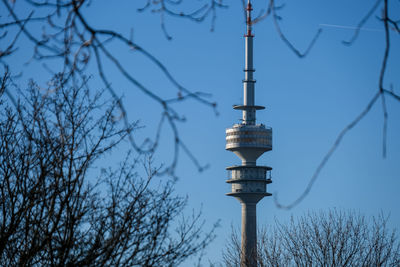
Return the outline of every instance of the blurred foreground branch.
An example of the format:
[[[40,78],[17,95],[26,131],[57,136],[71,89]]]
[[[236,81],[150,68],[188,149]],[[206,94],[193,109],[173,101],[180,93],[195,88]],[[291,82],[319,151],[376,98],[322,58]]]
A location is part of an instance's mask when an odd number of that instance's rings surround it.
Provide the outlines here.
[[[349,41],[345,41],[344,44],[349,45],[353,44],[357,39],[360,33],[360,29],[379,7],[382,7],[382,16],[377,19],[382,23],[384,30],[384,39],[385,45],[379,76],[377,92],[372,97],[364,109],[347,125],[339,133],[334,143],[320,162],[305,189],[300,195],[299,197],[289,204],[281,204],[278,200],[277,193],[273,196],[277,207],[284,209],[291,209],[300,203],[309,193],[312,187],[319,175],[321,171],[325,166],[333,154],[339,146],[345,135],[363,119],[376,104],[378,99],[380,99],[382,106],[383,124],[382,155],[385,159],[387,152],[387,137],[388,115],[386,100],[386,96],[388,96],[400,103],[400,95],[391,88],[390,91],[387,87],[388,81],[386,81],[386,77],[388,62],[390,57],[391,45],[391,35],[393,34],[400,35],[399,27],[400,21],[396,18],[392,17],[395,15],[389,13],[389,0],[378,0],[358,24],[358,27],[355,31],[353,36]]]
[[[96,27],[85,14],[92,2],[88,0],[34,0],[16,1],[2,0],[2,9],[7,12],[2,18],[6,22],[0,23],[0,39],[6,44],[4,48],[0,48],[0,61],[5,68],[10,65],[9,57],[17,52],[21,43],[17,43],[23,35],[27,42],[22,44],[25,48],[33,45],[33,54],[30,61],[40,61],[52,74],[61,73],[64,82],[71,82],[76,86],[92,74],[90,66],[94,66],[105,87],[115,99],[120,110],[120,117],[128,128],[129,122],[125,106],[118,96],[118,91],[114,88],[111,74],[104,68],[112,66],[136,89],[141,92],[161,107],[161,114],[158,127],[156,127],[153,140],[147,137],[143,143],[138,143],[136,136],[132,133],[128,133],[129,139],[133,148],[138,152],[144,154],[153,154],[159,146],[161,132],[166,124],[173,132],[172,139],[174,150],[170,163],[158,172],[158,176],[167,173],[173,175],[178,159],[179,149],[190,156],[199,171],[203,170],[206,166],[201,165],[184,143],[179,134],[177,123],[184,121],[184,116],[175,110],[175,104],[191,99],[197,102],[210,107],[216,112],[216,103],[209,100],[206,95],[199,92],[190,90],[179,83],[166,66],[151,53],[134,41],[132,36],[127,36],[118,31]],[[164,20],[166,15],[199,22],[204,21],[207,17],[212,16],[214,21],[218,9],[225,8],[221,0],[208,0],[200,1],[192,12],[183,12],[186,1],[161,1],[147,1],[146,6],[137,10],[142,11],[150,10],[161,15],[162,27],[167,36]],[[152,88],[145,86],[135,74],[121,62],[125,54],[139,53],[160,70],[170,82],[176,92],[169,92],[175,97],[163,97]],[[61,62],[61,69],[56,69],[48,67],[47,63],[53,63],[55,59]],[[25,15],[25,10],[31,10],[29,14]],[[120,46],[122,50],[114,48]],[[43,14],[38,17],[34,14]],[[120,52],[125,49],[125,53]]]

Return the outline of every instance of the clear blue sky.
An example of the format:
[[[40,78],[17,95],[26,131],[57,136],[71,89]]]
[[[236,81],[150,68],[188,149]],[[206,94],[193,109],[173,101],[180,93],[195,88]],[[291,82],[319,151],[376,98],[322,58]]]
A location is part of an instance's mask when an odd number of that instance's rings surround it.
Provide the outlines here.
[[[258,160],[258,164],[273,166],[272,181],[268,191],[277,195],[282,204],[288,204],[301,194],[317,166],[329,149],[342,129],[357,116],[376,92],[384,47],[384,34],[382,26],[374,16],[367,22],[358,39],[350,48],[340,42],[351,38],[353,31],[345,28],[321,26],[327,24],[354,27],[373,4],[375,0],[354,0],[322,1],[312,0],[307,1],[283,1],[287,4],[280,12],[282,29],[300,50],[305,49],[317,30],[322,27],[323,32],[308,57],[300,60],[281,42],[270,17],[255,26],[256,104],[266,106],[266,110],[257,112],[257,121],[273,127],[273,151],[266,153]],[[181,152],[177,173],[179,177],[177,193],[189,196],[188,212],[201,207],[208,226],[221,219],[221,226],[217,231],[217,239],[210,245],[205,258],[218,262],[225,242],[230,236],[231,226],[240,227],[240,205],[236,199],[224,195],[231,190],[225,182],[227,173],[225,167],[241,163],[234,154],[225,150],[225,129],[238,122],[241,113],[232,109],[232,105],[241,103],[244,60],[244,23],[240,0],[229,2],[229,8],[218,11],[214,33],[210,31],[210,18],[202,23],[167,17],[166,26],[173,39],[169,42],[161,31],[159,13],[137,13],[136,8],[147,1],[95,1],[85,10],[90,22],[100,28],[110,27],[128,35],[132,27],[134,41],[144,47],[166,65],[177,80],[193,91],[202,91],[212,94],[211,99],[218,103],[219,116],[215,116],[212,109],[194,101],[188,101],[175,106],[188,120],[179,125],[180,135],[201,163],[211,166],[200,174],[186,155]],[[310,210],[323,210],[331,208],[360,211],[368,216],[383,212],[390,215],[389,226],[400,228],[400,122],[400,104],[387,97],[389,115],[387,139],[387,159],[382,159],[382,138],[383,116],[380,100],[360,123],[346,135],[340,146],[322,171],[312,190],[303,202],[290,211],[277,209],[271,197],[263,199],[258,205],[258,225],[273,223],[275,218],[284,221]],[[112,82],[124,99],[130,120],[139,119],[146,127],[137,133],[139,139],[144,139],[154,129],[160,110],[158,106],[134,87],[110,67]],[[176,90],[160,70],[139,54],[124,48],[115,47],[123,62],[143,84],[164,96],[176,96]],[[391,34],[393,42],[385,86],[392,84],[395,91],[400,93],[400,35]],[[13,61],[12,71],[23,71],[24,78],[47,79],[48,74],[33,64],[26,66],[21,63],[33,52],[25,48]],[[170,130],[166,127],[163,138],[164,144],[156,155],[159,162],[169,162],[171,155]],[[393,1],[392,14],[400,14],[400,3]],[[256,15],[265,1],[253,0]],[[101,86],[94,72],[93,82]]]

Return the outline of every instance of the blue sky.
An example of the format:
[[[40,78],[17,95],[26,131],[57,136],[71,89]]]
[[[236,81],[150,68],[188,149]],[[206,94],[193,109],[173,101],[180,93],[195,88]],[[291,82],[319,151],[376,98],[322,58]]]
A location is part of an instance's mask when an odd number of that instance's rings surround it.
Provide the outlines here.
[[[317,30],[322,27],[323,31],[308,57],[300,59],[280,40],[270,17],[254,26],[255,52],[256,104],[266,106],[266,110],[257,112],[257,121],[273,128],[273,150],[264,154],[258,161],[258,165],[273,166],[272,182],[268,191],[277,195],[281,204],[288,204],[301,194],[319,163],[332,145],[340,131],[358,115],[376,92],[384,47],[384,34],[382,26],[374,16],[365,25],[357,41],[350,48],[341,43],[353,35],[352,29],[323,26],[325,24],[354,27],[376,1],[369,0],[353,0],[324,1],[310,0],[306,1],[285,1],[286,5],[280,12],[282,29],[290,40],[301,50],[305,49]],[[123,1],[111,4],[107,1],[95,1],[84,11],[90,21],[99,28],[110,27],[128,35],[132,27],[134,41],[144,47],[166,65],[177,80],[192,91],[202,91],[212,94],[210,99],[218,103],[218,117],[211,108],[191,100],[178,104],[175,108],[188,119],[179,125],[180,135],[200,162],[210,167],[200,174],[188,157],[181,152],[177,172],[179,179],[176,186],[178,194],[189,195],[188,212],[201,207],[209,228],[217,219],[221,222],[215,242],[210,245],[205,258],[218,262],[225,242],[230,236],[231,226],[240,227],[240,206],[238,201],[224,195],[231,190],[226,182],[226,167],[241,163],[234,154],[225,150],[225,129],[238,122],[241,113],[232,109],[232,105],[241,103],[244,60],[244,24],[240,1],[229,1],[229,8],[218,11],[214,32],[210,31],[210,18],[201,23],[166,16],[165,23],[172,40],[167,40],[161,30],[159,14],[149,12],[137,13],[136,9],[146,1]],[[382,138],[383,116],[380,100],[362,121],[345,136],[340,146],[322,171],[308,196],[297,206],[289,211],[278,209],[271,198],[265,198],[258,205],[258,225],[272,224],[275,218],[284,221],[310,210],[325,210],[331,208],[360,211],[368,216],[383,212],[390,215],[389,226],[400,227],[400,138],[400,104],[387,96],[389,116],[387,138],[387,159],[382,158]],[[142,139],[153,133],[161,109],[128,82],[110,66],[106,66],[113,84],[123,96],[130,120],[138,120],[146,127],[137,131],[137,138]],[[115,50],[123,63],[142,83],[163,96],[176,96],[176,90],[161,71],[144,57],[128,49],[115,46]],[[400,38],[393,31],[391,56],[385,86],[392,84],[396,92],[400,92]],[[23,70],[23,78],[47,79],[48,74],[33,63],[29,65],[22,64],[32,52],[26,48],[11,60],[13,71]],[[162,145],[156,155],[158,162],[168,162],[171,158],[171,131],[165,127]],[[391,13],[400,14],[400,4],[393,0]],[[265,1],[253,0],[256,15]],[[101,87],[95,72],[93,83]],[[61,65],[54,61],[55,68]]]

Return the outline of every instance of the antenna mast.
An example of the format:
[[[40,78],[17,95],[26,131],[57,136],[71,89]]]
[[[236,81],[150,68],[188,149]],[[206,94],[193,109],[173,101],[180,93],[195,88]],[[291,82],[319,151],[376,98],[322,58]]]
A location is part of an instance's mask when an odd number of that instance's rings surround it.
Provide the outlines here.
[[[252,6],[250,0],[248,0],[246,11],[247,16],[246,21],[246,27],[247,33],[243,36],[245,36],[245,70],[244,68],[245,76],[245,80],[243,81],[244,85],[244,101],[243,105],[249,107],[243,110],[243,122],[246,124],[255,125],[255,118],[254,99],[254,93],[255,81],[253,78],[254,69],[253,64],[253,40],[254,36],[252,33],[252,23],[251,16]]]

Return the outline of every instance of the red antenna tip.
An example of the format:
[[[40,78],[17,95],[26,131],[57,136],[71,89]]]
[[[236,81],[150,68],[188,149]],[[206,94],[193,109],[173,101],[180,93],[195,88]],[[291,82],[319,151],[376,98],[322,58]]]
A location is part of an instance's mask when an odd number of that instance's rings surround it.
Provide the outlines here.
[[[248,11],[252,11],[253,9],[252,10],[252,5],[250,1],[248,1],[247,8]]]
[[[251,29],[252,22],[251,15],[251,11],[253,10],[252,5],[250,1],[251,0],[249,0],[247,6],[246,10],[247,12],[247,16],[246,23],[248,26],[247,31],[247,35],[244,35],[248,37],[253,37]]]

